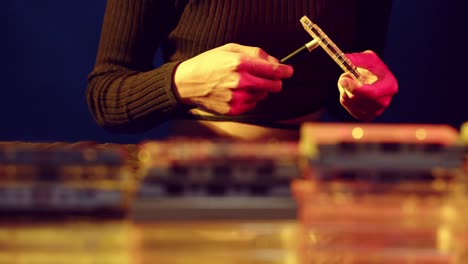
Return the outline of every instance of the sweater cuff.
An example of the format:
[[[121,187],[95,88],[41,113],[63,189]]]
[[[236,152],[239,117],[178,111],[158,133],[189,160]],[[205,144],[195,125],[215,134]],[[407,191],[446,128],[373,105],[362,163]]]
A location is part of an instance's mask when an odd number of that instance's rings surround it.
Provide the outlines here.
[[[157,80],[154,84],[155,87],[162,87],[164,90],[161,100],[162,104],[158,106],[166,113],[174,111],[180,111],[187,108],[189,106],[184,105],[178,98],[175,91],[174,86],[174,77],[175,71],[177,67],[182,61],[175,61],[173,62],[169,62],[164,64],[159,68],[164,74],[161,79]]]

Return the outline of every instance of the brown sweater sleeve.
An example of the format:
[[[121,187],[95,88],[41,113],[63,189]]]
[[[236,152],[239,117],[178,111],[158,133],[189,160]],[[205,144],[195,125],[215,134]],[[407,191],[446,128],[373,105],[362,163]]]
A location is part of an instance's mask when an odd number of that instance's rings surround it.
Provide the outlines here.
[[[158,68],[153,69],[153,58],[156,51],[164,39],[174,26],[180,15],[176,1],[166,0],[108,0],[103,23],[95,67],[88,77],[88,86],[86,92],[87,101],[91,112],[97,123],[111,132],[120,133],[135,133],[148,130],[178,113],[187,109],[179,103],[172,89],[172,73],[179,62],[172,62],[164,64]]]

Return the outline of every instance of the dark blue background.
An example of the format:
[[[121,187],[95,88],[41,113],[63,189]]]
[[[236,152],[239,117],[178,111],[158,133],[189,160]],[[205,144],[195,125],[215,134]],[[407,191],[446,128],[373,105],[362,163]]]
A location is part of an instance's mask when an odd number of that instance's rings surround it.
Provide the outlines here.
[[[1,38],[0,45],[1,57],[0,76],[1,80],[0,111],[2,118],[0,129],[0,141],[11,140],[44,141],[71,141],[92,140],[102,142],[137,142],[149,138],[155,138],[165,135],[164,126],[142,135],[112,135],[97,126],[88,111],[85,99],[86,77],[92,68],[96,53],[105,5],[105,0],[60,1],[56,0],[5,0],[0,12]],[[465,64],[468,60],[467,52],[468,42],[458,35],[466,34],[468,24],[465,17],[464,9],[446,0],[393,0],[394,4],[389,29],[385,60],[399,80],[400,90],[389,109],[375,121],[398,123],[448,123],[458,128],[463,121],[468,121],[467,90],[464,78],[468,73]]]

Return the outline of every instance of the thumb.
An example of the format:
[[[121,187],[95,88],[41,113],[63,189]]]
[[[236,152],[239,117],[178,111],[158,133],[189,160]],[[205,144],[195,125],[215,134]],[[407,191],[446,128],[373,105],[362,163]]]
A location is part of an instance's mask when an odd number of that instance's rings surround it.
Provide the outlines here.
[[[223,46],[223,47],[232,52],[234,52],[244,54],[249,56],[266,60],[272,63],[278,63],[279,61],[278,59],[272,56],[267,53],[262,49],[258,47],[248,46],[242,45],[235,43],[230,43]]]
[[[348,97],[353,98],[354,96],[353,92],[357,86],[356,82],[352,79],[351,78],[346,76],[343,76],[339,79],[338,84],[340,91],[345,93]]]
[[[354,89],[353,81],[351,80],[347,77],[341,77],[338,83],[344,90],[348,92],[352,92]]]
[[[342,78],[339,80],[339,84],[343,89],[348,90],[350,85],[348,80],[346,78]]]

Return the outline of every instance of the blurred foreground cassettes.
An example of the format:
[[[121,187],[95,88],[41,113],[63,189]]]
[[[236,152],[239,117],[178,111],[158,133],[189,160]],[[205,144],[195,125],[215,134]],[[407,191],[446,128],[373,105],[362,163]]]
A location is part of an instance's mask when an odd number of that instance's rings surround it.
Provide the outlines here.
[[[147,140],[135,145],[88,142],[66,143],[0,142],[0,263],[133,263],[163,263],[167,264],[194,263],[308,264],[313,263],[468,263],[467,177],[468,173],[468,122],[458,129],[444,125],[412,124],[376,124],[304,123],[299,141],[247,141],[192,138],[173,138],[162,140]]]

